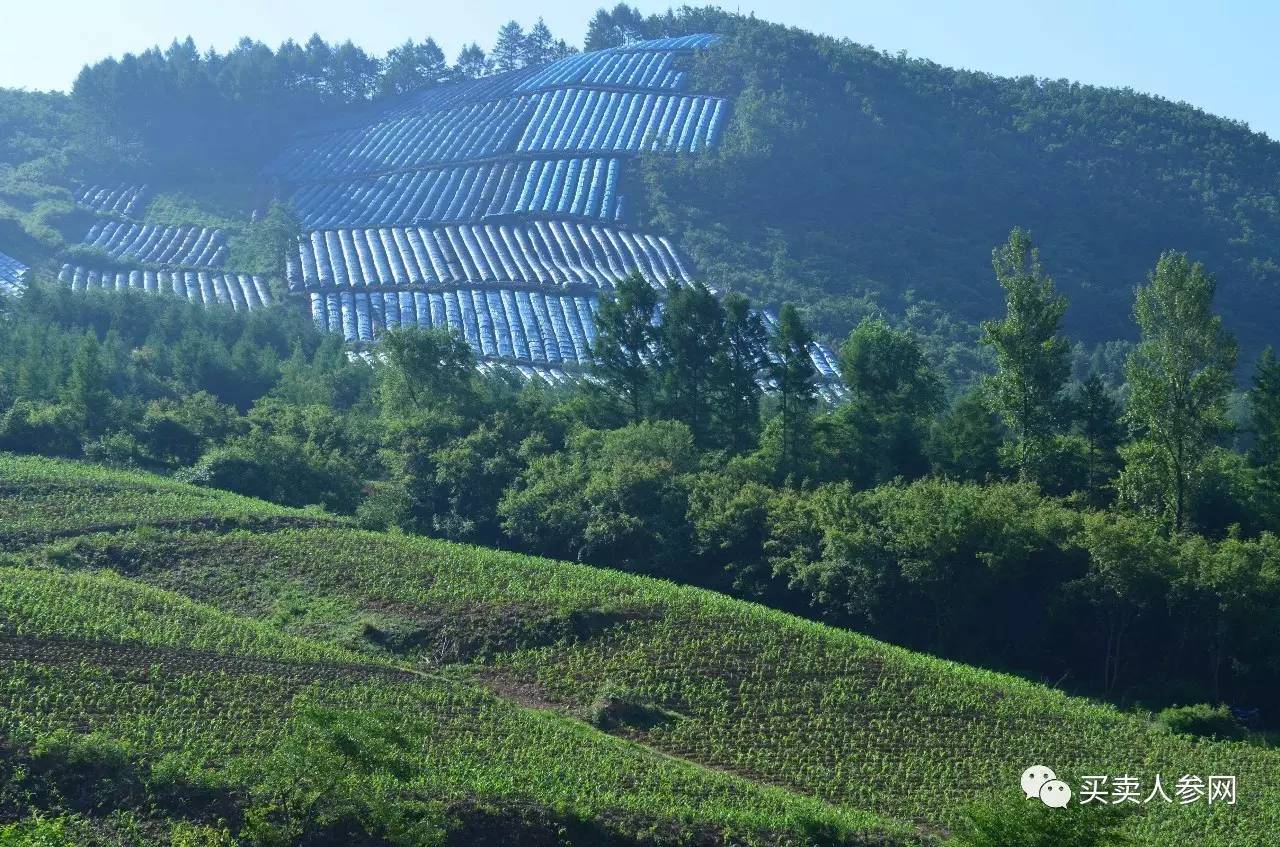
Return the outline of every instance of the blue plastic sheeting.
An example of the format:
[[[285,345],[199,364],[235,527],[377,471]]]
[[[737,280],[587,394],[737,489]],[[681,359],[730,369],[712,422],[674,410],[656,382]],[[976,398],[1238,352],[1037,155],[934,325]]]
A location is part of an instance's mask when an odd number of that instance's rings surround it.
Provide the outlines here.
[[[81,191],[77,197],[77,202],[86,208],[99,213],[132,216],[140,212],[147,192],[147,186],[104,187],[95,185]]]
[[[512,149],[512,142],[533,110],[533,103],[527,95],[511,99],[467,104],[448,111],[426,115],[410,115],[383,120],[370,125],[336,132],[318,141],[289,151],[274,165],[282,177],[293,180],[321,179],[402,169],[430,164],[489,156]]]
[[[532,94],[535,107],[527,126],[521,135],[516,150],[532,152],[562,151],[638,153],[671,151],[694,152],[708,147],[718,131],[723,114],[723,99],[704,95],[604,91],[570,88]]]
[[[12,257],[0,252],[0,293],[13,294],[22,290],[24,278],[28,269],[26,265]]]
[[[672,37],[666,37],[638,42],[625,46],[629,50],[679,50],[702,49],[712,46],[721,39],[719,35],[706,33]]]
[[[209,268],[221,268],[227,253],[225,234],[218,229],[189,226],[162,226],[103,221],[93,225],[84,240],[85,244],[102,249],[113,257],[169,266]]]
[[[583,85],[634,88],[652,90],[678,90],[683,82],[683,75],[672,67],[676,53],[660,51],[634,51],[627,48],[617,48],[565,57],[542,68],[539,72],[519,85],[518,90],[524,92],[574,84]]]
[[[272,303],[270,291],[265,281],[259,277],[242,274],[216,272],[135,270],[129,271],[101,271],[63,264],[58,276],[60,282],[77,291],[93,289],[118,290],[128,289],[184,297],[192,302],[204,305],[223,305],[238,311],[261,308]]]
[[[371,229],[331,230],[309,233],[300,238],[297,256],[289,256],[287,273],[291,290],[310,289],[457,285],[461,283],[502,282],[551,287],[584,286],[611,290],[621,278],[635,272],[663,291],[668,283],[692,282],[691,273],[670,242],[662,237],[592,224],[549,220],[507,225],[495,224]]]
[[[431,292],[345,292],[340,295],[313,291],[309,297],[310,313],[319,327],[343,332],[348,341],[372,341],[385,331],[399,327],[445,327],[457,332],[471,345],[477,356],[556,365],[585,365],[589,359],[587,341],[595,336],[594,314],[598,307],[597,298],[515,290],[462,288]]]

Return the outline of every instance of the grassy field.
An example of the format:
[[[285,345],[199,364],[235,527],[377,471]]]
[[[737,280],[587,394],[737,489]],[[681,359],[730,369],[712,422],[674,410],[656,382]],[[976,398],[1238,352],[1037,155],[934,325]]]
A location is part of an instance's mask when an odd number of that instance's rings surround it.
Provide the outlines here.
[[[1074,787],[1089,774],[1161,777],[1236,775],[1240,797],[1235,805],[1160,803],[1135,806],[1126,826],[1138,845],[1271,845],[1280,841],[1280,756],[1272,749],[1178,737],[1146,719],[1011,677],[938,660],[716,594],[604,570],[403,536],[362,532],[329,520],[143,476],[48,461],[0,458],[0,487],[24,506],[0,516],[9,562],[0,575],[0,649],[10,651],[0,708],[2,733],[25,750],[110,742],[141,769],[181,775],[180,786],[207,783],[230,798],[230,829],[248,834],[254,825],[356,828],[401,817],[431,821],[431,837],[444,841],[524,809],[525,827],[609,822],[608,836],[662,843],[856,843],[861,830],[901,827],[892,839],[941,839],[972,800],[1016,791],[1019,773],[1030,763],[1047,764]],[[345,817],[329,822],[290,791],[314,758],[317,784],[303,795],[340,797]],[[78,664],[55,656],[74,643],[130,646],[140,657],[133,665],[99,645]],[[22,655],[34,644],[55,655],[42,663]],[[373,843],[403,843],[383,827]],[[215,827],[217,815],[209,811],[193,823]],[[126,530],[129,513],[145,526]]]

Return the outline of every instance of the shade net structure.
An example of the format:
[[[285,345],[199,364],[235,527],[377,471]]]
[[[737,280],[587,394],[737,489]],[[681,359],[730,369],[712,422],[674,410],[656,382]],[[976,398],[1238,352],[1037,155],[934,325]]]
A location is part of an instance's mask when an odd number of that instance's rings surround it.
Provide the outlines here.
[[[599,303],[623,277],[636,272],[660,292],[696,281],[697,272],[670,234],[645,231],[632,215],[628,195],[637,190],[640,155],[698,155],[717,145],[732,112],[727,100],[691,89],[688,70],[698,50],[713,49],[718,37],[707,34],[653,40],[565,57],[546,65],[437,86],[305,133],[269,167],[271,176],[288,186],[291,202],[304,231],[285,271],[290,291],[305,297],[315,322],[363,348],[388,330],[409,326],[448,327],[466,338],[481,361],[530,373],[583,372]],[[833,400],[843,392],[830,350],[815,344],[812,353],[823,395]]]

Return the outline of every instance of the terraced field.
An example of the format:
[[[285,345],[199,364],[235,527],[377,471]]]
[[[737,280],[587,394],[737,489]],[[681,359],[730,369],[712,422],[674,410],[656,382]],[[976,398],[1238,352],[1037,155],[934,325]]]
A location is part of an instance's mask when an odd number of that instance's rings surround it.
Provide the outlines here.
[[[65,630],[66,637],[117,640],[172,650],[180,639],[160,631],[162,621],[177,618],[191,638],[180,645],[204,657],[228,642],[223,622],[238,623],[239,653],[279,662],[311,649],[307,662],[406,670],[449,685],[449,697],[467,697],[564,732],[693,762],[737,786],[769,786],[770,820],[752,819],[757,833],[791,819],[776,798],[805,799],[823,826],[862,826],[868,811],[928,838],[946,832],[971,800],[1016,791],[1019,773],[1031,762],[1046,762],[1073,785],[1087,774],[1128,774],[1145,780],[1226,773],[1239,779],[1236,805],[1157,803],[1134,808],[1127,826],[1139,845],[1270,845],[1280,834],[1280,759],[1272,749],[1178,737],[1141,718],[1020,680],[914,654],[869,639],[706,592],[618,573],[428,540],[368,533],[267,506],[255,524],[244,515],[252,503],[152,480],[151,491],[176,505],[151,509],[162,529],[92,533],[94,520],[81,520],[52,542],[12,546],[14,571],[44,586],[0,594],[0,603],[57,622],[23,636]],[[84,469],[61,463],[0,458],[0,482],[55,515],[76,512],[59,501],[81,502],[70,486],[56,491],[46,480],[71,480]],[[84,619],[64,610],[69,602],[20,598],[84,593],[93,609],[106,609],[106,595],[127,588],[141,592],[129,607],[175,610],[144,615],[126,632],[94,630],[103,611]],[[99,515],[123,511],[110,503],[117,495],[134,509],[147,494],[144,475],[88,473]],[[10,539],[53,536],[43,510],[26,509],[5,518]],[[632,795],[607,799],[634,820],[658,808],[643,776]],[[536,782],[543,805],[562,811],[568,802],[560,763]],[[364,692],[361,696],[406,715],[402,694]],[[686,822],[711,813],[683,798],[674,806]],[[427,751],[404,767],[439,767],[438,753]],[[330,701],[308,689],[327,708],[350,708],[351,700]],[[835,835],[820,835],[811,843],[841,843]],[[668,783],[679,797],[689,783]],[[605,807],[588,796],[592,815]]]

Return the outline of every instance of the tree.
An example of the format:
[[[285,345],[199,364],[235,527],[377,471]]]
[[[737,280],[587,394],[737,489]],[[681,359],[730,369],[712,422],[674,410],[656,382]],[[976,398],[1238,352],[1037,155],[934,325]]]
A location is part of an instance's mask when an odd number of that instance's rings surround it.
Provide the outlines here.
[[[841,347],[840,357],[842,378],[853,393],[853,401],[843,412],[847,425],[859,429],[857,448],[867,452],[877,482],[901,475],[915,476],[928,471],[922,446],[929,419],[941,408],[943,397],[941,381],[926,359],[915,338],[910,332],[894,329],[880,319],[868,318],[860,322]]]
[[[602,8],[597,11],[589,23],[585,41],[585,49],[591,51],[621,46],[647,37],[647,22],[640,11],[624,3],[619,3],[610,11]]]
[[[403,45],[389,50],[383,62],[383,71],[379,87],[380,93],[387,95],[399,95],[429,88],[448,80],[449,70],[444,53],[432,38],[422,42],[407,40]]]
[[[643,419],[650,404],[654,378],[650,363],[651,347],[657,336],[654,319],[658,303],[658,294],[639,273],[633,273],[618,282],[613,297],[603,299],[595,319],[597,335],[591,349],[593,372],[622,399],[629,412],[631,422],[636,423]]]
[[[1126,417],[1136,432],[1153,446],[1162,466],[1144,471],[1162,490],[1166,516],[1178,532],[1186,526],[1189,496],[1196,483],[1196,470],[1211,445],[1227,428],[1227,396],[1232,387],[1237,345],[1211,310],[1217,281],[1198,263],[1192,263],[1185,254],[1167,252],[1161,256],[1147,284],[1137,290],[1135,314],[1142,338],[1127,360],[1126,373],[1131,390]],[[1125,474],[1133,478],[1143,472],[1126,466]]]
[[[758,433],[761,389],[759,377],[767,362],[768,333],[761,315],[751,309],[750,302],[743,294],[729,293],[723,300],[725,319],[725,343],[717,357],[716,395],[712,410],[715,417],[719,442],[734,452],[744,452],[753,446]]]
[[[996,374],[989,379],[988,398],[1014,437],[1014,459],[1022,479],[1029,479],[1036,452],[1044,450],[1045,444],[1055,431],[1060,411],[1060,394],[1070,370],[1068,342],[1057,333],[1067,304],[1065,298],[1057,294],[1051,278],[1041,268],[1038,252],[1026,231],[1016,227],[1005,244],[993,250],[993,265],[997,279],[1005,292],[1006,314],[1005,319],[983,322],[982,342],[992,348],[996,357]]]
[[[1255,466],[1280,473],[1280,363],[1269,345],[1260,356],[1252,378],[1248,398],[1253,442],[1249,451],[1250,462]]]
[[[1117,456],[1116,450],[1120,443],[1122,435],[1119,406],[1099,376],[1095,372],[1081,385],[1074,399],[1074,411],[1080,434],[1085,440],[1087,447],[1086,476],[1088,489],[1091,494],[1095,493],[1103,479],[1102,475],[1105,471],[1107,479],[1113,474]]]
[[[490,72],[492,64],[481,47],[474,42],[462,48],[458,55],[454,68],[454,75],[460,79],[475,79],[484,76]]]
[[[525,66],[526,44],[526,39],[522,28],[518,22],[511,20],[501,26],[491,55],[493,65],[497,72],[501,73],[518,69]]]
[[[686,422],[697,444],[704,447],[709,444],[720,379],[720,358],[727,347],[725,312],[717,297],[703,286],[691,285],[672,289],[667,299],[655,338],[655,369],[665,416]]]
[[[778,408],[780,447],[780,465],[777,471],[783,479],[790,479],[798,469],[801,457],[805,452],[816,394],[814,379],[816,370],[809,353],[812,336],[795,307],[787,303],[782,308],[771,342],[772,357],[768,369],[776,385]]]
[[[102,434],[108,427],[112,418],[113,399],[107,388],[98,339],[90,333],[85,336],[72,363],[70,375],[63,393],[64,402],[79,418],[86,433],[93,436]]]
[[[454,408],[473,399],[472,385],[475,363],[473,352],[464,339],[451,332],[440,329],[403,328],[385,333],[382,338],[379,397],[384,413],[395,418],[432,411],[433,407],[444,406]]]
[[[934,469],[944,476],[963,481],[983,482],[1001,476],[1000,447],[1005,437],[1005,430],[980,391],[971,391],[960,396],[946,413],[933,424],[928,446],[928,453]]]
[[[574,51],[561,39],[556,39],[542,18],[540,17],[525,37],[523,48],[523,61],[526,66],[533,66],[545,64],[567,55]]]

